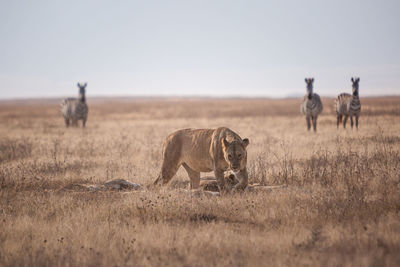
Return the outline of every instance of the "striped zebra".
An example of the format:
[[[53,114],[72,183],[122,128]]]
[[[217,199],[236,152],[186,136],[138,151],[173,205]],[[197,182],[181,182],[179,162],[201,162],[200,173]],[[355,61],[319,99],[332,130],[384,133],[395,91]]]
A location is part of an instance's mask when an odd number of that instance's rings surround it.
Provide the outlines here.
[[[342,93],[338,95],[337,99],[335,99],[335,107],[337,115],[337,128],[339,128],[339,125],[342,121],[344,115],[343,126],[346,129],[346,123],[349,116],[351,121],[351,126],[353,129],[353,115],[355,118],[355,123],[358,130],[358,125],[359,117],[361,109],[361,105],[359,97],[359,86],[360,78],[358,77],[351,78],[352,84],[352,88],[353,94],[351,95],[347,93]]]
[[[322,112],[323,108],[323,104],[322,103],[319,95],[315,93],[313,93],[313,86],[314,78],[305,78],[306,86],[307,90],[307,94],[305,95],[300,107],[301,113],[306,116],[307,128],[309,131],[311,128],[311,122],[312,120],[313,128],[314,132],[316,132],[318,115]]]
[[[66,127],[68,127],[70,123],[70,119],[71,121],[73,126],[78,126],[78,120],[82,119],[82,126],[85,127],[86,122],[88,114],[88,106],[86,102],[85,91],[87,84],[81,85],[79,82],[77,85],[79,89],[79,98],[68,98],[64,99],[61,103],[61,112],[65,120]]]

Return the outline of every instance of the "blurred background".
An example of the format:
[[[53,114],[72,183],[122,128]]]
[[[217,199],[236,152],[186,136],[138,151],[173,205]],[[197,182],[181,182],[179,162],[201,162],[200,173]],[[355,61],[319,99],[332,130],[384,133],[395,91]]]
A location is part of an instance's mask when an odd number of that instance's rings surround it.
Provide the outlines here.
[[[203,96],[298,97],[305,94],[305,77],[315,77],[314,90],[323,96],[334,96],[343,91],[351,92],[351,76],[361,76],[360,97],[379,95],[398,95],[400,91],[400,2],[395,0],[331,1],[174,1],[93,1],[89,0],[73,1],[2,1],[0,11],[0,99],[77,96],[77,81],[88,82],[87,95],[92,96]]]

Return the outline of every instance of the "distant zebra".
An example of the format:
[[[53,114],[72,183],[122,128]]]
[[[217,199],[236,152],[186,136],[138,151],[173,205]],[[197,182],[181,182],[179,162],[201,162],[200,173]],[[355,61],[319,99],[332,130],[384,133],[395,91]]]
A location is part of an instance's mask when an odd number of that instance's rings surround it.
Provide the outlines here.
[[[355,116],[355,122],[357,130],[358,126],[359,117],[361,109],[361,105],[359,97],[359,84],[360,77],[351,78],[352,84],[352,88],[353,94],[351,95],[347,93],[340,93],[335,101],[335,105],[337,116],[337,128],[339,128],[339,125],[342,121],[344,115],[343,126],[346,129],[346,123],[349,116],[351,121],[351,126],[353,129],[353,116]]]
[[[85,91],[87,84],[81,85],[79,82],[77,85],[79,88],[79,98],[68,98],[64,99],[61,103],[61,111],[63,116],[65,120],[66,127],[68,127],[70,123],[70,119],[71,121],[73,126],[78,126],[78,125],[77,121],[81,119],[82,119],[82,126],[85,127],[86,122],[88,114],[88,106],[86,102]]]
[[[305,80],[307,87],[307,94],[305,95],[300,107],[301,113],[306,116],[307,128],[309,131],[311,127],[311,121],[312,121],[314,132],[316,132],[318,115],[322,112],[323,108],[323,104],[322,103],[319,95],[315,93],[313,93],[313,86],[314,78],[305,78]]]

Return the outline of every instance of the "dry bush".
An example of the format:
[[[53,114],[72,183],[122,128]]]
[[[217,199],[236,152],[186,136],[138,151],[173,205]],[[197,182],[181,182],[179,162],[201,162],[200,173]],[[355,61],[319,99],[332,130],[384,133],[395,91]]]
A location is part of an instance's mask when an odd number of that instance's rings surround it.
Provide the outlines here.
[[[233,266],[256,265],[395,266],[400,260],[400,193],[400,153],[399,98],[364,99],[359,131],[336,129],[332,98],[324,101],[326,109],[320,119],[318,134],[307,132],[304,118],[299,113],[299,100],[237,99],[131,99],[91,100],[87,128],[65,128],[56,101],[7,102],[0,107],[0,124],[5,125],[0,131],[0,265],[9,266],[28,265],[32,266],[131,265],[143,266],[166,265],[212,265]],[[161,163],[161,150],[163,139],[168,133],[181,128],[208,128],[226,125],[250,140],[248,164],[250,182],[268,185],[286,185],[273,190],[232,194],[216,197],[191,195],[180,189],[187,186],[188,177],[184,170],[179,170],[169,187],[159,190],[129,191],[88,191],[59,190],[71,184],[101,183],[110,179],[123,178],[147,186],[157,177]]]

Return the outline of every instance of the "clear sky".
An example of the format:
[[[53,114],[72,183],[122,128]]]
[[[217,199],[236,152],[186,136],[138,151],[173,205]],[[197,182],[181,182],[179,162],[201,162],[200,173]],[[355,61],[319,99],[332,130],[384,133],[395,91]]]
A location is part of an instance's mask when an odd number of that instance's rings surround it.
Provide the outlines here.
[[[87,96],[155,95],[250,96],[267,96],[274,97],[297,96],[305,93],[304,77],[315,77],[314,90],[322,95],[333,96],[344,91],[351,92],[351,76],[360,76],[360,95],[400,94],[400,0],[337,0],[333,1],[317,0],[268,1],[264,0],[223,1],[215,0],[208,1],[172,0],[115,1],[88,0],[72,1],[50,0],[7,1],[0,0],[0,98],[6,98],[74,96],[78,94],[77,81],[88,82]]]

